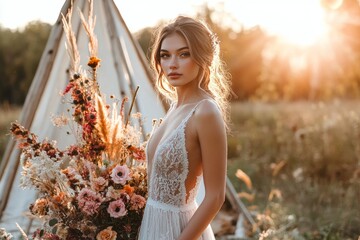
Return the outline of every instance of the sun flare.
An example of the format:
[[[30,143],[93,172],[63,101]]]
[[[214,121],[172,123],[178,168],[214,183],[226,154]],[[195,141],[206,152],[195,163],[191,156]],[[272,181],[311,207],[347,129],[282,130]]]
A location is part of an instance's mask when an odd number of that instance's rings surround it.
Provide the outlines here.
[[[325,36],[328,31],[328,26],[326,23],[325,12],[319,1],[309,0],[274,0],[270,1],[264,0],[254,0],[247,3],[239,1],[230,6],[232,13],[237,16],[245,27],[258,25],[269,34],[276,36],[281,40],[292,44],[305,46],[313,44]]]
[[[317,1],[306,1],[296,4],[290,0],[290,2],[283,0],[281,4],[284,9],[282,10],[274,6],[274,11],[271,19],[265,19],[260,22],[260,25],[271,34],[274,34],[291,43],[302,45],[309,45],[320,39],[327,31],[327,27],[325,23],[325,18],[323,10]]]

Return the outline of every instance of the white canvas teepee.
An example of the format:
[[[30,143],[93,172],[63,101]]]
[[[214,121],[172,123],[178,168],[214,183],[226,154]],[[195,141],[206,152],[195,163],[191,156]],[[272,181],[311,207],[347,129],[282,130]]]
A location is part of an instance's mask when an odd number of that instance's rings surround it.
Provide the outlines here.
[[[114,95],[119,98],[127,97],[131,98],[136,87],[140,87],[133,110],[133,112],[141,112],[145,120],[143,127],[144,133],[150,133],[152,119],[163,117],[166,108],[158,98],[153,86],[143,54],[127,28],[113,0],[95,0],[93,4],[94,14],[97,20],[95,31],[99,43],[98,56],[102,60],[98,73],[98,79],[101,91],[107,96]],[[62,149],[74,141],[73,136],[66,134],[66,130],[54,127],[49,119],[52,114],[58,115],[65,112],[69,105],[62,103],[62,99],[59,93],[63,91],[69,80],[68,70],[70,61],[65,48],[65,37],[60,14],[57,22],[53,27],[32,84],[26,99],[19,122],[42,139],[46,138],[57,141],[57,146]],[[9,233],[17,233],[16,222],[27,232],[31,232],[34,224],[25,214],[28,210],[29,204],[33,202],[36,196],[36,192],[32,190],[23,190],[19,186],[21,167],[19,163],[19,152],[14,141],[10,141],[2,160],[0,171],[0,228],[6,228]],[[81,24],[81,20],[77,10],[87,13],[89,8],[89,0],[74,0],[72,23],[73,29],[78,40],[79,52],[82,60],[81,65],[85,66],[88,59],[88,38],[84,29]],[[60,12],[65,16],[71,5],[71,1],[67,0]]]

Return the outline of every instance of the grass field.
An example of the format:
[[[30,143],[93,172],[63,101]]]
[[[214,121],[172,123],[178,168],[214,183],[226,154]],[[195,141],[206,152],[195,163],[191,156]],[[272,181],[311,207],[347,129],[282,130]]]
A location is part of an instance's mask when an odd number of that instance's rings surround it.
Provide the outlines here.
[[[228,175],[247,206],[254,211],[261,230],[275,231],[275,236],[263,239],[358,239],[360,232],[360,113],[359,102],[312,103],[305,102],[268,104],[262,103],[237,103],[232,106],[233,131],[229,138],[229,150]],[[240,174],[238,179],[235,175],[239,168],[250,178],[251,182]]]
[[[349,102],[313,103],[304,102],[267,104],[263,103],[233,103],[232,108],[232,132],[228,137],[229,147],[228,174],[243,201],[252,212],[261,230],[273,234],[268,237],[264,236],[260,239],[310,239],[339,240],[346,239],[357,240],[360,232],[360,102]],[[2,156],[9,136],[4,135],[8,130],[10,122],[19,118],[20,108],[11,109],[3,106],[0,110],[0,155]]]

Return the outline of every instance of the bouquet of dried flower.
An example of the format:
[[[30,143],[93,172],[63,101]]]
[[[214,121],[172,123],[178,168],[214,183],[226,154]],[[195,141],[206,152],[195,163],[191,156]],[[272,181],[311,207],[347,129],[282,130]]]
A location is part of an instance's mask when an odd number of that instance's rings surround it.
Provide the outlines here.
[[[95,20],[91,1],[88,20],[80,13],[83,25],[89,37],[89,46],[90,58],[88,62],[90,69],[91,76],[81,69],[75,36],[71,27],[72,8],[63,19],[63,24],[67,39],[67,50],[71,60],[70,80],[63,93],[63,97],[70,97],[72,119],[75,123],[72,129],[76,140],[75,144],[69,146],[64,150],[59,150],[56,146],[56,142],[47,140],[39,141],[37,136],[26,129],[17,122],[12,123],[11,133],[19,143],[21,154],[20,160],[23,168],[21,186],[25,188],[35,188],[40,195],[30,207],[31,213],[35,216],[44,219],[44,226],[33,234],[33,239],[136,239],[147,197],[146,167],[144,146],[146,142],[142,140],[141,127],[131,126],[129,119],[139,117],[139,114],[130,114],[136,93],[136,89],[129,112],[125,114],[125,105],[128,99],[117,100],[113,97],[114,102],[111,109],[100,91],[97,79],[97,70],[100,65],[100,60],[97,56],[97,40],[94,33]],[[70,124],[70,120],[63,115],[52,119],[55,125]]]

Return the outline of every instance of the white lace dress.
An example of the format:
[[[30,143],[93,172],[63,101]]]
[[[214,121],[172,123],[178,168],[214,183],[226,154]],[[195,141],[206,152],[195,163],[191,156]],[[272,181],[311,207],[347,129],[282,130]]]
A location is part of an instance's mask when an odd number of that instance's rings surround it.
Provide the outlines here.
[[[139,240],[176,240],[198,207],[195,201],[195,198],[202,176],[198,176],[195,187],[190,191],[190,195],[187,197],[185,183],[188,173],[188,160],[187,151],[185,145],[185,128],[188,121],[193,114],[199,104],[199,102],[182,121],[176,129],[168,135],[166,139],[157,146],[152,163],[148,168],[152,170],[149,175],[149,194],[139,234]],[[215,240],[210,224],[199,239],[204,240]]]

